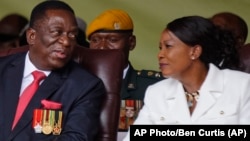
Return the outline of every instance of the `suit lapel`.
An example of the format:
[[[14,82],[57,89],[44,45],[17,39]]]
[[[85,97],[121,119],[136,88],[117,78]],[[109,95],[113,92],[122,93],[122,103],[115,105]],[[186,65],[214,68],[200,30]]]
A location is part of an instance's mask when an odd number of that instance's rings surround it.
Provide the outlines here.
[[[51,72],[51,73],[44,81],[39,87],[37,91],[33,97],[28,105],[19,121],[13,131],[11,135],[11,137],[13,137],[18,134],[18,132],[22,131],[22,129],[26,127],[31,121],[32,123],[33,114],[33,110],[37,108],[42,108],[41,101],[43,99],[45,99],[49,97],[53,94],[54,94],[57,89],[63,84],[65,79],[67,76],[60,72]]]
[[[1,114],[1,118],[5,119],[4,120],[4,126],[6,130],[4,132],[5,135],[9,135],[11,131],[12,122],[13,122],[19,97],[21,85],[23,74],[24,62],[25,54],[22,55],[15,55],[18,57],[7,66],[6,66],[4,74],[2,74],[2,80],[4,83],[0,84],[4,87],[0,88],[4,91],[1,91],[1,95],[3,94],[2,98],[0,100],[3,105],[0,107],[3,107],[0,112],[5,114]],[[4,108],[3,106],[4,104]]]

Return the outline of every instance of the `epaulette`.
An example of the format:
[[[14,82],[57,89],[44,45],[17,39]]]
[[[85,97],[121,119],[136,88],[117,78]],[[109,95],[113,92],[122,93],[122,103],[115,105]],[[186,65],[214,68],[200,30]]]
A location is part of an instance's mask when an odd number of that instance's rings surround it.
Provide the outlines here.
[[[162,74],[160,74],[162,73],[157,71],[151,70],[138,70],[136,71],[137,75],[138,76],[142,77],[157,78],[163,78]]]

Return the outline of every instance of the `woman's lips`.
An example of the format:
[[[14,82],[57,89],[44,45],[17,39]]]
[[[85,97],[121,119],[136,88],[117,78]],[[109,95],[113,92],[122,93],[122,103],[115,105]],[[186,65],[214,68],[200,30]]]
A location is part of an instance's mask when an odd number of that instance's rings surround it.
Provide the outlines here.
[[[159,63],[160,70],[161,69],[165,67],[169,65],[166,63]]]

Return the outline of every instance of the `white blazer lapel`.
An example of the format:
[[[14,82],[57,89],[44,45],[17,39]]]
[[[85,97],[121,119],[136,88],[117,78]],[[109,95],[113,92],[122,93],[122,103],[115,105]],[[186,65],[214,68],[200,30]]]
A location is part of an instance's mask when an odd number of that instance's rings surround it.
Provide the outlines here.
[[[202,97],[201,95],[194,111],[192,115],[192,121],[195,121],[196,120],[204,114],[216,103],[216,98],[215,98],[216,93],[211,92],[207,91],[201,91],[200,94],[202,93]]]
[[[223,87],[223,82],[224,78],[223,73],[222,73],[214,66],[210,64],[209,69],[208,75],[207,76],[201,87],[200,91],[200,95],[199,100],[194,111],[192,115],[192,121],[194,121],[196,120],[208,111],[216,102],[219,96],[220,97],[222,95]],[[215,80],[217,81],[214,81]]]
[[[176,123],[183,124],[189,124],[191,123],[191,119],[189,110],[187,105],[187,101],[185,95],[183,87],[179,82],[177,85],[171,87],[171,92],[170,90],[171,95],[170,96],[166,98],[166,102],[169,108],[168,114],[169,112],[172,115],[173,119],[176,119]]]

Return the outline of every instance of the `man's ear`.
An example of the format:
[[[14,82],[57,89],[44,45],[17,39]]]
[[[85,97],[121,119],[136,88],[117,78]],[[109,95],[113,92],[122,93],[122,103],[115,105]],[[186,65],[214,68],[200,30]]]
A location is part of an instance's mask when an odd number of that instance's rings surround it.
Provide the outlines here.
[[[36,37],[36,31],[34,29],[30,28],[28,28],[26,32],[26,35],[27,41],[29,45],[33,45]]]
[[[129,39],[130,45],[130,50],[133,50],[135,48],[136,44],[136,38],[133,34],[132,37],[131,35]]]

